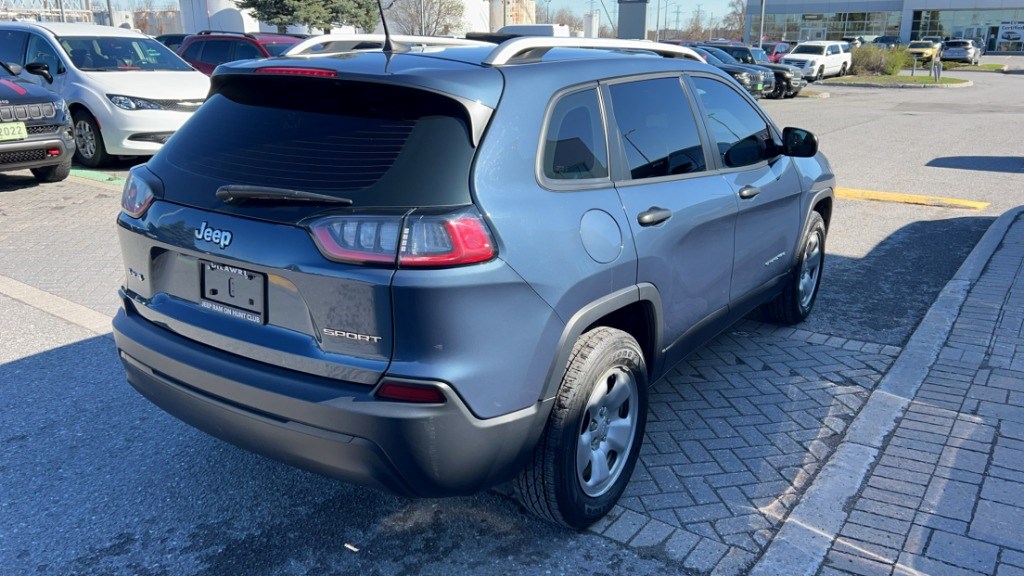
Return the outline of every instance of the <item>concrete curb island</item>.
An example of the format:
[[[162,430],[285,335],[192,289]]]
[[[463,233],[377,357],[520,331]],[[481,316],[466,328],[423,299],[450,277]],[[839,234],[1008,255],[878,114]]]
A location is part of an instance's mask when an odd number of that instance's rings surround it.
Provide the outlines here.
[[[851,87],[878,88],[898,89],[909,88],[940,89],[951,89],[972,87],[974,84],[969,80],[962,83],[954,84],[889,84],[865,82],[835,82],[831,83],[824,81],[825,85],[832,87],[840,86]]]
[[[849,427],[847,434],[787,519],[761,558],[749,573],[753,576],[792,576],[816,574],[847,519],[851,505],[884,446],[886,437],[895,429],[936,360],[971,289],[1002,242],[1012,224],[1024,211],[1023,205],[1006,212],[993,223],[937,298],[895,362]]]

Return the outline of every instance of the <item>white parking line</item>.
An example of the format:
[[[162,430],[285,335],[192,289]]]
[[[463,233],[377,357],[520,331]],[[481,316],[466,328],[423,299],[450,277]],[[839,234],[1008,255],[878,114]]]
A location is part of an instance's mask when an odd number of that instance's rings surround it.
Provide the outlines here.
[[[0,275],[0,294],[4,295],[83,328],[98,335],[105,336],[111,336],[111,317],[76,303],[5,276]]]

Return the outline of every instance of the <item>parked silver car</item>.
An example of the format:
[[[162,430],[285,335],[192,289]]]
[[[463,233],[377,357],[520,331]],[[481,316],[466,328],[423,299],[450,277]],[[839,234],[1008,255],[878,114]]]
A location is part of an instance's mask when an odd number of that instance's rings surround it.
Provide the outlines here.
[[[942,55],[942,60],[955,61],[962,61],[973,65],[977,65],[981,55],[981,51],[979,47],[975,45],[974,41],[970,39],[958,39],[945,42],[945,49]]]

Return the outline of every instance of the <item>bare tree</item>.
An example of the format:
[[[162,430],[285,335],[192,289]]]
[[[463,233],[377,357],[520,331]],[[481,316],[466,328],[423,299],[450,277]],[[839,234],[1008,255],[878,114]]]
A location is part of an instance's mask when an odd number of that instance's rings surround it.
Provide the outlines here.
[[[688,39],[703,39],[706,35],[704,31],[705,27],[703,21],[703,13],[698,9],[693,12],[682,33],[682,37]]]
[[[731,38],[739,38],[743,37],[747,7],[746,0],[729,0],[728,7],[728,11],[721,23],[724,35]]]
[[[583,17],[577,14],[573,11],[564,7],[556,11],[551,19],[552,23],[561,25],[565,25],[570,29],[570,33],[575,33],[583,30]]]
[[[464,4],[459,0],[397,0],[388,10],[388,23],[398,33],[432,36],[449,35],[462,32],[464,25]]]

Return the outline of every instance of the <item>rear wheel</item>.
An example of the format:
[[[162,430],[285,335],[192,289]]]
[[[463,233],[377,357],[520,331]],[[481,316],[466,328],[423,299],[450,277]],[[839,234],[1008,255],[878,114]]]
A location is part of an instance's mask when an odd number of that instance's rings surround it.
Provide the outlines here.
[[[73,116],[75,141],[77,147],[74,158],[80,163],[89,167],[97,167],[106,163],[110,158],[105,149],[98,123],[90,113],[84,110],[77,110]]]
[[[796,324],[802,322],[810,313],[816,300],[824,266],[826,231],[824,221],[819,213],[812,211],[806,234],[800,246],[799,257],[781,294],[763,306],[763,310],[772,321],[783,324]]]
[[[65,180],[69,176],[71,169],[71,161],[69,160],[60,164],[31,169],[33,175],[39,182],[57,182]]]
[[[576,529],[584,529],[608,513],[624,491],[637,460],[646,422],[648,386],[646,367],[641,349],[633,337],[620,330],[602,327],[582,335],[576,343],[544,432],[535,449],[531,460],[515,481],[516,496],[530,512],[552,522]]]

